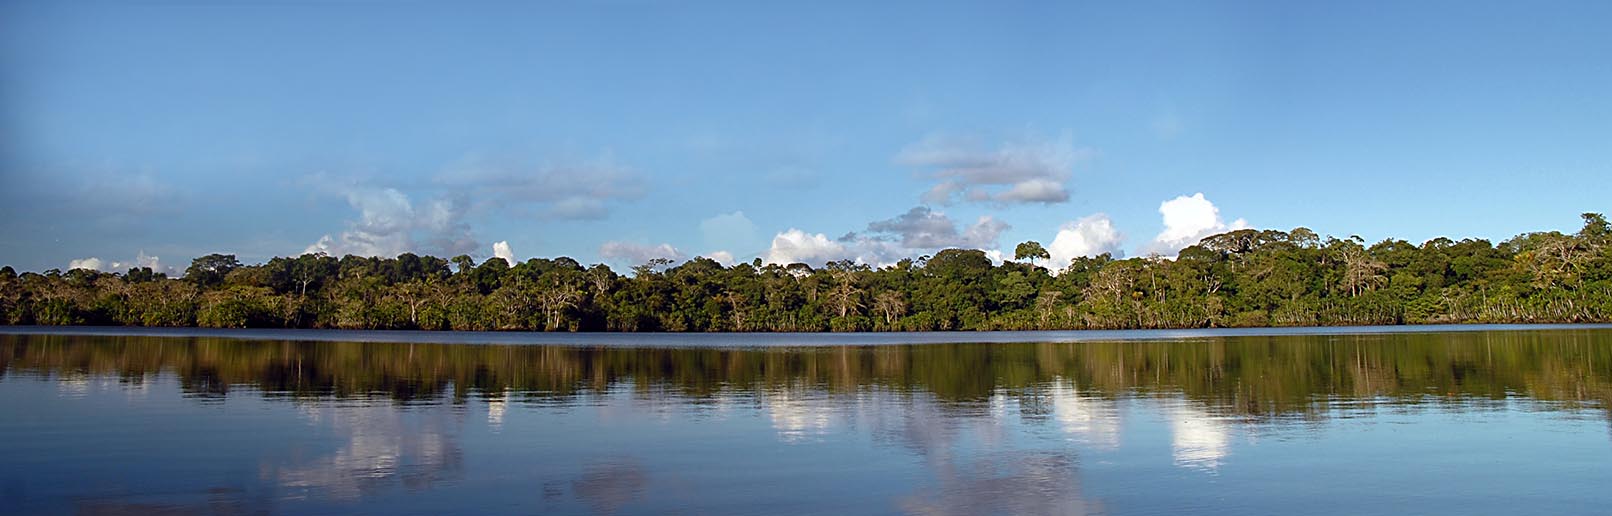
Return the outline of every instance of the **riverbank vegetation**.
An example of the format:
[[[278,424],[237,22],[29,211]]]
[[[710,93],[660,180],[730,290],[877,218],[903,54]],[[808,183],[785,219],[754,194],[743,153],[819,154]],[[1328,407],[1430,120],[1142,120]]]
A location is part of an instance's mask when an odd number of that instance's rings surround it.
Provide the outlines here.
[[[847,261],[818,264],[764,264],[758,261],[727,266],[703,257],[678,264],[656,259],[623,275],[602,264],[587,266],[569,258],[536,258],[512,265],[497,257],[478,264],[468,255],[450,259],[404,254],[394,258],[306,255],[243,265],[232,255],[215,254],[198,258],[176,279],[143,267],[110,274],[86,269],[18,273],[10,267],[0,268],[0,324],[460,330],[613,331],[910,331],[1157,328],[1437,323],[1612,322],[1612,228],[1602,214],[1586,213],[1578,233],[1533,232],[1495,244],[1485,240],[1436,238],[1419,245],[1392,238],[1370,245],[1358,238],[1323,238],[1309,230],[1239,230],[1208,237],[1175,257],[1082,257],[1065,264],[1046,264],[1047,252],[1035,241],[1017,245],[1015,259],[995,265],[983,251],[951,249],[877,268]]]

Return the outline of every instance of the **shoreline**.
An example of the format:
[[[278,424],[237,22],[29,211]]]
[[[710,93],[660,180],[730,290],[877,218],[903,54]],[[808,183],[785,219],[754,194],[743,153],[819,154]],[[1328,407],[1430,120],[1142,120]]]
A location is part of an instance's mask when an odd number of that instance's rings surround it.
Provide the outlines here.
[[[413,343],[481,345],[596,346],[650,348],[816,347],[992,343],[1067,343],[1117,341],[1196,340],[1231,337],[1372,335],[1450,332],[1500,332],[1598,330],[1612,329],[1612,323],[1546,323],[1542,324],[1453,324],[1354,326],[1265,327],[1182,329],[986,331],[884,332],[802,332],[798,333],[746,332],[585,332],[366,330],[267,328],[242,329],[179,327],[75,326],[0,326],[0,336],[154,337],[159,338],[211,338],[321,342]]]

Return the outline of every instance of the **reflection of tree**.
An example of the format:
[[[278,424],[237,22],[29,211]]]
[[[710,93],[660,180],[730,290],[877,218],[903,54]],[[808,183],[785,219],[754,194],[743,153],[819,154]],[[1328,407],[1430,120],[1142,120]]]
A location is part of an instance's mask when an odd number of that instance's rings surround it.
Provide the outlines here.
[[[82,516],[171,516],[194,515],[276,514],[275,499],[249,496],[237,489],[222,487],[213,487],[191,495],[180,497],[187,500],[157,503],[136,502],[114,499],[90,499],[77,502],[74,513]]]
[[[535,404],[559,408],[589,405],[642,413],[685,414],[684,410],[754,407],[787,443],[848,430],[868,435],[884,448],[908,450],[934,480],[900,501],[899,509],[914,513],[1089,513],[1101,508],[1081,498],[1077,457],[1060,443],[1053,450],[1024,451],[1016,421],[1101,449],[1119,446],[1121,408],[1132,398],[1150,398],[1168,420],[1172,458],[1176,466],[1214,471],[1232,450],[1233,421],[1324,418],[1354,406],[1469,406],[1475,403],[1512,403],[1521,398],[1551,401],[1530,406],[1542,410],[1604,408],[1612,396],[1612,331],[1580,331],[1225,338],[1162,342],[949,345],[772,349],[650,349],[412,344],[276,342],[191,339],[0,336],[0,370],[9,375],[52,378],[68,393],[116,382],[135,389],[160,376],[177,379],[188,394],[222,399],[247,393],[296,403],[316,426],[337,432],[341,442],[326,454],[264,465],[264,480],[338,500],[360,499],[384,490],[429,488],[463,476],[458,420],[451,410],[399,410],[392,402],[488,400],[487,425],[498,428],[506,412]],[[632,459],[585,464],[578,477],[544,484],[545,497],[569,494],[598,513],[626,510],[650,488],[651,471]],[[674,481],[655,477],[656,491]]]
[[[849,394],[875,387],[898,392],[926,393],[946,402],[981,402],[1003,391],[1026,401],[1030,411],[1056,411],[1061,422],[1078,428],[1088,407],[1097,410],[1119,396],[1183,396],[1216,416],[1266,417],[1296,415],[1325,418],[1330,401],[1386,398],[1397,404],[1460,403],[1519,396],[1562,403],[1561,407],[1608,406],[1612,393],[1612,331],[1561,331],[1221,338],[1179,341],[1054,344],[972,344],[776,349],[652,349],[363,343],[257,342],[216,339],[122,338],[0,335],[0,366],[9,374],[44,374],[64,378],[84,373],[115,374],[130,385],[145,382],[151,373],[172,372],[190,395],[225,396],[236,386],[249,386],[277,397],[303,398],[384,396],[400,401],[481,396],[523,402],[573,403],[577,394],[605,392],[615,387],[674,392],[686,398],[711,399],[738,390],[760,399],[803,390]],[[797,397],[773,399],[786,419]],[[1082,387],[1074,398],[1058,390],[1065,383]],[[1084,429],[1100,440],[1104,429]]]

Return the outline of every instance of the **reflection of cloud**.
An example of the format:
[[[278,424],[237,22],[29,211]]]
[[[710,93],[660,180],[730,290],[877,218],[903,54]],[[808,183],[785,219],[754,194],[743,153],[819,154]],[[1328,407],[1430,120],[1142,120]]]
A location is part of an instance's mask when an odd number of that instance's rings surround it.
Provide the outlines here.
[[[764,397],[766,407],[774,428],[778,431],[781,440],[791,443],[801,442],[812,436],[818,436],[826,433],[835,425],[837,417],[832,411],[840,404],[834,403],[825,403],[825,399],[805,396],[803,392],[793,392],[788,389],[780,389],[767,393]]]
[[[89,377],[81,373],[64,373],[58,380],[56,386],[60,397],[65,398],[82,398],[89,392],[90,388]]]
[[[964,414],[953,414],[941,410],[941,402],[928,393],[898,393],[886,391],[873,391],[857,396],[853,426],[860,428],[868,428],[875,436],[894,441],[931,461],[947,456],[958,439],[961,427],[970,422],[979,425],[992,424],[996,421],[983,418],[964,418]]]
[[[1054,381],[1049,391],[1055,417],[1063,431],[1072,437],[1104,448],[1113,449],[1119,446],[1120,425],[1117,414],[1117,410],[1112,401],[1093,397],[1083,397],[1073,385],[1060,381]]]
[[[337,433],[347,433],[347,442],[333,454],[296,467],[270,469],[265,471],[285,488],[318,491],[332,499],[354,501],[377,491],[400,483],[408,489],[422,489],[462,474],[462,453],[454,436],[441,420],[450,415],[439,411],[405,413],[390,405],[321,407],[311,411],[314,425],[327,420]]]
[[[909,514],[941,515],[960,514],[1044,514],[1077,515],[1099,513],[1101,507],[1082,498],[1076,479],[1077,470],[1074,458],[1062,452],[997,453],[966,464],[940,469],[937,487],[913,494],[901,502],[902,509]]]
[[[507,400],[510,393],[507,386],[502,393],[495,397],[489,397],[487,401],[488,407],[488,424],[489,428],[492,432],[497,433],[501,430],[506,410]]]
[[[840,429],[864,430],[879,440],[896,444],[916,454],[933,474],[936,483],[901,500],[901,509],[911,514],[1083,514],[1095,512],[1093,503],[1081,499],[1074,456],[1066,451],[1019,451],[1008,426],[1014,398],[999,392],[980,402],[959,403],[942,400],[929,392],[868,389],[849,397],[826,395],[818,391],[799,389],[770,392],[763,399],[781,438],[789,442]],[[1074,398],[1074,390],[1065,386],[1058,399]],[[1094,417],[1101,417],[1108,408],[1087,408]]]
[[[572,482],[572,491],[578,498],[587,502],[596,514],[613,514],[622,506],[638,498],[648,483],[649,477],[640,464],[635,461],[624,460],[593,464],[584,471],[581,477]]]
[[[1175,465],[1186,468],[1192,468],[1212,471],[1218,469],[1221,461],[1228,453],[1229,430],[1224,422],[1213,418],[1203,410],[1183,405],[1163,412],[1169,417],[1173,436],[1172,443],[1172,452]]]

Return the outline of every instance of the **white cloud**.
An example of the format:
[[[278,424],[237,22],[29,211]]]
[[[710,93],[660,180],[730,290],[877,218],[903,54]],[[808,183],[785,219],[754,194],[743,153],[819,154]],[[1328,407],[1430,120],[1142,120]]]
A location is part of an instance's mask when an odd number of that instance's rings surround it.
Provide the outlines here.
[[[93,257],[70,260],[68,270],[83,269],[97,271],[103,271],[103,265],[105,265],[101,259]]]
[[[1060,271],[1068,266],[1074,258],[1095,256],[1105,253],[1118,253],[1120,246],[1124,239],[1123,235],[1116,229],[1108,216],[1102,213],[1097,213],[1077,220],[1065,223],[1060,229],[1047,249],[1050,256],[1050,269]]]
[[[759,242],[756,233],[758,227],[741,211],[736,211],[731,213],[718,215],[702,220],[699,227],[706,245],[710,247],[732,249],[747,249],[754,250]]]
[[[709,253],[706,257],[711,259],[725,266],[731,266],[735,264],[735,258],[732,253],[720,250]]]
[[[350,254],[364,256],[393,257],[406,252],[420,251],[453,255],[469,253],[480,247],[470,233],[469,225],[464,222],[465,203],[450,196],[433,200],[418,208],[409,197],[397,189],[350,185],[334,188],[341,190],[349,205],[360,212],[358,220],[348,222],[348,228],[338,236],[325,235],[305,249],[304,253],[323,253],[334,256]],[[417,247],[416,237],[425,241]]]
[[[652,259],[662,258],[676,262],[681,261],[686,257],[683,253],[670,244],[649,245],[631,242],[617,241],[612,241],[602,244],[599,250],[599,255],[606,260],[627,265],[637,265],[646,263]]]
[[[1069,195],[1062,183],[1050,179],[1036,178],[1017,183],[1007,190],[996,195],[995,199],[1000,201],[1009,202],[1032,203],[1036,202],[1049,203],[1063,202],[1068,200]]]
[[[509,245],[508,241],[500,241],[493,244],[493,256],[495,257],[504,259],[508,264],[512,265],[517,263],[510,245]]]
[[[792,228],[775,235],[764,260],[768,263],[787,265],[793,263],[806,263],[810,265],[820,265],[827,262],[848,258],[846,247],[821,233],[810,234],[798,229]]]
[[[146,267],[151,269],[155,272],[159,272],[170,273],[175,272],[172,267],[166,267],[160,263],[160,257],[148,255],[143,251],[139,251],[133,264],[134,267]]]
[[[159,257],[146,255],[144,251],[140,251],[134,260],[128,262],[103,260],[97,257],[92,257],[70,260],[68,270],[79,269],[93,270],[103,272],[125,272],[129,269],[141,267],[151,268],[154,272],[173,273],[172,269],[161,265]]]
[[[1147,248],[1148,252],[1169,256],[1176,256],[1181,249],[1198,243],[1202,238],[1231,230],[1249,228],[1247,221],[1239,218],[1228,224],[1223,219],[1217,207],[1200,193],[1196,193],[1190,196],[1183,195],[1161,203],[1159,210],[1163,218],[1164,229]]]
[[[1091,158],[1091,149],[1075,147],[1068,135],[1055,141],[1024,141],[1004,143],[994,150],[984,149],[972,140],[939,136],[931,136],[909,146],[897,155],[897,163],[926,169],[929,176],[938,181],[922,198],[925,203],[953,203],[958,197],[967,202],[1032,203],[1052,204],[1065,202],[1070,198],[1066,185],[1076,164]]]

